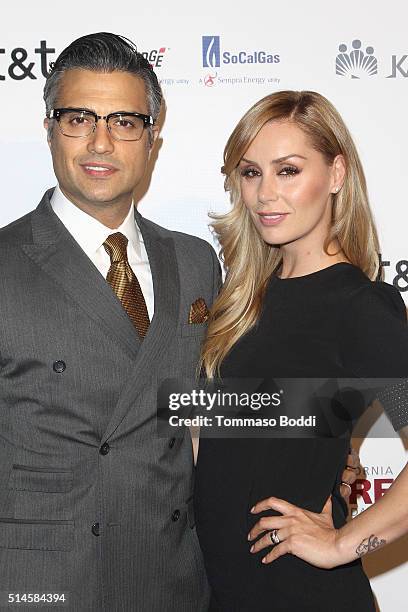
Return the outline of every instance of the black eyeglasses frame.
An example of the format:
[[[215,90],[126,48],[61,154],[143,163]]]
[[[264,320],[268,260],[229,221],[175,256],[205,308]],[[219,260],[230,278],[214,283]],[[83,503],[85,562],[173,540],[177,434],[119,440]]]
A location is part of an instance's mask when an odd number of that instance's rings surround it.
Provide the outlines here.
[[[65,108],[57,108],[53,109],[46,115],[48,119],[55,119],[58,123],[63,115],[69,112],[74,112],[85,113],[93,116],[95,120],[94,126],[89,134],[85,136],[75,136],[66,134],[60,129],[61,133],[65,136],[75,138],[84,138],[90,136],[95,131],[98,120],[105,120],[110,134],[116,140],[121,140],[130,142],[140,140],[141,135],[139,139],[117,139],[112,135],[109,120],[112,117],[131,116],[139,118],[143,120],[144,128],[150,127],[154,125],[154,121],[152,116],[137,112],[123,111],[116,111],[104,116],[97,115],[97,112],[85,108],[67,107]]]

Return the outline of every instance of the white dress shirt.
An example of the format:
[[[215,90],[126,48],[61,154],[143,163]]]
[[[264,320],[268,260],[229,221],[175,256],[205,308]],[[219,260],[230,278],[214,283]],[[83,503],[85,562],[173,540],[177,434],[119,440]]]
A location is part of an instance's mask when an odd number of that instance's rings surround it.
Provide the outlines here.
[[[128,241],[127,251],[129,263],[139,282],[146,304],[150,320],[152,319],[154,311],[154,301],[153,284],[150,266],[142,235],[135,221],[133,203],[130,209],[128,215],[121,225],[116,229],[109,228],[102,224],[96,219],[83,211],[75,205],[62,193],[61,189],[57,185],[51,198],[51,206],[58,217],[85,253],[90,259],[105,279],[110,266],[110,258],[103,245],[108,236],[113,233],[120,232],[127,237]]]

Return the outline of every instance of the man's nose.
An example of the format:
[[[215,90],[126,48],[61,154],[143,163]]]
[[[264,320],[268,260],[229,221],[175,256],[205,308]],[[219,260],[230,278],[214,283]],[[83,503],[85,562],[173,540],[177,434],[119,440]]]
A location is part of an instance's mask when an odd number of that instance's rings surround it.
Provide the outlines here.
[[[113,152],[114,148],[114,143],[108,128],[106,121],[103,119],[99,119],[92,134],[89,136],[88,143],[87,147],[89,152],[104,153],[109,153]]]

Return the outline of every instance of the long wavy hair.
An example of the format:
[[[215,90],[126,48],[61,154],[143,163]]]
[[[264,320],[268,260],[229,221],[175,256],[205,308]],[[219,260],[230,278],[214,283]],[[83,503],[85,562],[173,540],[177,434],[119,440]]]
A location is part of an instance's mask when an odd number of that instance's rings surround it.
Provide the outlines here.
[[[254,104],[239,121],[228,140],[224,152],[224,164],[222,171],[225,176],[225,190],[229,192],[232,208],[227,214],[209,216],[214,220],[211,225],[221,247],[220,255],[226,270],[225,282],[212,308],[206,340],[203,345],[200,364],[210,378],[218,374],[220,365],[227,354],[240,337],[253,327],[259,316],[268,279],[280,266],[282,259],[281,248],[265,243],[259,234],[242,199],[238,164],[261,129],[268,121],[289,120],[304,132],[315,149],[321,153],[328,164],[332,164],[336,156],[341,154],[345,159],[346,173],[341,190],[332,196],[332,223],[324,247],[326,252],[333,240],[337,240],[347,259],[362,270],[371,279],[377,278],[379,267],[379,246],[377,233],[368,200],[366,182],[361,162],[352,138],[340,115],[331,103],[321,94],[311,91],[287,91],[274,92]]]

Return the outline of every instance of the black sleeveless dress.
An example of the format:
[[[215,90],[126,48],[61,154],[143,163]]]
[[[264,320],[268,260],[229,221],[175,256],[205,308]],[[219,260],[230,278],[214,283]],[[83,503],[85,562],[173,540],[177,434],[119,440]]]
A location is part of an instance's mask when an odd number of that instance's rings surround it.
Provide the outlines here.
[[[346,522],[347,508],[340,494],[339,487],[349,448],[349,435],[337,439],[323,438],[225,439],[201,438],[200,443],[195,486],[195,510],[198,535],[212,592],[211,612],[268,612],[285,610],[290,612],[375,611],[370,585],[359,560],[329,570],[317,568],[292,555],[285,555],[267,566],[260,562],[268,549],[254,555],[249,553],[248,532],[259,518],[249,512],[256,502],[273,495],[315,512],[320,512],[328,496],[332,494],[334,523],[337,528]],[[266,291],[263,310],[257,325],[234,346],[222,365],[221,377],[406,377],[408,373],[408,334],[405,306],[397,290],[383,282],[371,282],[355,265],[340,263],[303,277],[283,279],[273,276]],[[408,411],[395,400],[384,404],[396,430],[408,424]]]

